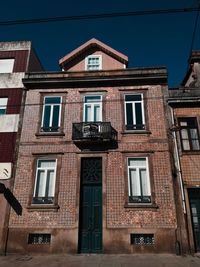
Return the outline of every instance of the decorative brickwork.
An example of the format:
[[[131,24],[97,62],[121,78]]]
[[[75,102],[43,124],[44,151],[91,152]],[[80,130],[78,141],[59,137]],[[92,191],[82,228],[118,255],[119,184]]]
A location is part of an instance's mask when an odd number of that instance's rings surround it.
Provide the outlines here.
[[[135,133],[122,132],[123,126],[123,104],[120,97],[122,93],[119,87],[106,87],[105,117],[105,121],[110,121],[112,125],[117,131],[119,140],[117,149],[105,151],[105,159],[103,162],[103,181],[105,216],[104,220],[106,229],[131,229],[131,231],[146,229],[175,229],[176,225],[172,181],[170,167],[170,162],[166,132],[163,105],[161,95],[162,91],[160,86],[145,86],[145,91],[147,88],[147,114],[150,133],[139,134]],[[38,138],[36,134],[41,114],[39,113],[40,93],[45,90],[31,90],[27,92],[27,96],[26,103],[17,170],[16,174],[15,193],[23,207],[23,217],[18,217],[12,211],[10,222],[10,229],[21,228],[52,229],[59,228],[66,229],[73,229],[77,233],[79,206],[80,176],[80,167],[78,164],[78,158],[85,152],[81,152],[72,142],[72,123],[82,121],[81,116],[81,97],[79,89],[65,89],[61,91],[66,92],[66,103],[64,103],[64,136],[60,137],[43,136]],[[52,153],[64,153],[61,157],[61,165],[59,181],[59,187],[58,204],[60,208],[54,211],[42,211],[36,210],[31,212],[27,208],[30,195],[32,191],[33,161],[35,157],[45,154],[47,158]],[[128,180],[126,170],[126,155],[141,153],[146,154],[151,153],[152,168],[151,172],[154,183],[154,195],[156,208],[148,207],[131,207],[125,206],[127,195],[126,191]],[[141,88],[131,86],[122,88],[132,92]],[[92,152],[85,155],[89,156],[99,155]],[[86,88],[85,92],[93,91],[93,88]],[[55,93],[56,89],[51,91]]]
[[[91,248],[91,240],[87,242],[88,231],[93,235],[94,224],[99,224],[99,238],[95,238],[102,248],[102,252],[109,253],[154,252],[175,252],[175,230],[177,225],[176,218],[172,176],[163,97],[167,77],[165,68],[161,67],[155,68],[129,69],[107,70],[104,62],[110,62],[115,51],[111,49],[103,56],[108,57],[102,64],[104,70],[95,72],[68,72],[27,74],[24,80],[26,87],[30,89],[27,92],[17,166],[14,192],[23,207],[23,215],[19,218],[12,210],[9,224],[10,230],[8,245],[8,252],[41,251],[27,244],[28,234],[38,234],[47,233],[51,234],[51,244],[41,250],[45,252],[71,252],[75,253],[82,252],[81,245],[89,246],[88,250],[90,253],[95,251],[95,245]],[[80,139],[78,143],[72,141],[72,124],[82,122],[84,117],[84,95],[96,96],[102,95],[102,122],[110,122],[112,127],[117,131],[119,141],[115,144],[107,144],[113,140],[105,140],[98,137],[85,140]],[[54,157],[56,160],[59,154],[60,162],[57,166],[57,172],[58,186],[54,189],[58,194],[58,205],[33,205],[32,200],[35,182],[36,168],[35,163],[36,159]],[[146,166],[144,179],[150,188],[150,203],[129,203],[129,174],[127,170],[127,157],[138,158],[145,158]],[[63,100],[61,120],[63,132],[49,132],[41,133],[40,129],[43,111],[41,99],[45,94],[55,96],[63,95]],[[96,185],[96,192],[102,191],[102,195],[98,199],[98,210],[96,209],[97,195],[90,196],[84,192],[95,192],[89,185],[84,186],[80,182],[82,157],[94,157],[102,159],[102,190]],[[150,246],[142,245],[138,247],[130,243],[130,234],[154,234],[155,242]],[[127,116],[132,119],[143,121],[144,127],[140,130],[126,130],[125,123]],[[135,113],[130,113],[130,106],[124,104],[125,94],[131,94],[140,95],[140,104],[132,103],[131,107]],[[84,194],[82,206],[84,219],[79,221],[80,194]],[[86,239],[81,240],[80,232],[84,232],[81,223],[87,227]],[[89,210],[89,206],[93,207],[96,213],[93,219],[93,211]],[[70,56],[66,56],[67,60],[71,60]],[[118,54],[114,55],[116,61]],[[97,212],[102,208],[102,213]],[[79,57],[74,63],[78,63]],[[127,57],[121,55],[122,59]],[[90,216],[86,215],[90,211]],[[18,242],[15,237],[19,237]]]

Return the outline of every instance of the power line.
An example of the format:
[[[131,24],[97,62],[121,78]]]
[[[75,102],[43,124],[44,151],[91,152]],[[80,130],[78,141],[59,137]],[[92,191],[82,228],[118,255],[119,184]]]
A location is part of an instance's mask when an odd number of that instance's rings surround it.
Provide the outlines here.
[[[24,107],[41,106],[45,106],[45,104],[43,103],[24,103],[20,104],[16,104],[0,105],[0,108],[5,108]],[[125,103],[125,101],[124,99],[116,98],[114,99],[107,99],[99,101],[98,103],[114,103],[112,102],[119,103]],[[80,101],[68,101],[59,103],[56,105],[82,105],[86,103],[82,100]],[[146,96],[148,97],[143,97],[141,101],[148,100],[164,100],[163,96],[153,97],[155,96],[150,97]],[[58,97],[60,96],[58,92]],[[7,115],[9,114],[5,114],[3,115]]]
[[[191,54],[193,47],[196,33],[198,21],[200,10],[200,0],[199,3],[199,9],[197,13],[195,22],[194,27],[192,38],[190,50],[190,54],[189,55]]]
[[[9,108],[22,107],[42,106],[46,106],[45,105],[44,103],[21,103],[19,104],[10,104],[4,105],[6,104],[0,104],[0,109],[6,108],[6,110],[9,106]],[[118,98],[115,98],[111,99],[107,99],[99,101],[99,103],[123,103],[127,102],[123,99]],[[82,105],[86,103],[82,100],[78,101],[68,101],[59,103],[56,105]],[[144,100],[142,101],[149,100],[147,101],[154,100],[160,100],[164,101],[164,97],[162,96],[144,96],[141,101]],[[193,91],[194,90],[199,90],[199,88],[192,88]],[[127,94],[139,94],[138,93],[133,93],[135,92],[131,93],[124,93]],[[200,100],[200,96],[196,96],[196,99],[197,97],[199,101]],[[60,97],[59,92],[56,96]],[[4,114],[4,115],[8,115],[9,114]],[[188,89],[191,89],[191,88],[187,87],[189,88]],[[15,113],[11,113],[13,114],[15,114]],[[186,90],[187,90],[187,88],[185,89]],[[101,95],[100,93],[99,95]],[[1,100],[1,96],[0,98]],[[141,90],[142,92],[142,89]]]
[[[72,16],[58,17],[46,18],[30,19],[20,20],[4,21],[0,21],[0,26],[7,26],[23,24],[40,23],[51,22],[66,21],[77,20],[96,19],[106,18],[119,17],[134,16],[149,15],[153,15],[179,13],[191,12],[195,12],[200,10],[200,7],[196,8],[191,8],[171,9],[161,10],[141,11],[126,12],[112,13],[108,13],[96,14],[86,15]]]

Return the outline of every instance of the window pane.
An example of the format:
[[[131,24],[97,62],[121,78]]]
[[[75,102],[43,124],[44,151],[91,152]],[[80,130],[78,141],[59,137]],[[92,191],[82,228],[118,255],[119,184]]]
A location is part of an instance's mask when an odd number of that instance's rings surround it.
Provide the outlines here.
[[[140,169],[140,177],[141,181],[142,193],[143,196],[150,196],[150,187],[149,180],[147,178],[146,169]]]
[[[130,196],[139,196],[141,195],[140,188],[140,184],[139,177],[137,175],[136,169],[131,169],[129,170],[130,180]]]
[[[2,115],[6,114],[6,109],[0,109],[0,115]]]
[[[94,64],[99,64],[99,57],[95,57],[97,58],[94,58]]]
[[[52,197],[54,196],[55,186],[55,174],[53,170],[48,170],[47,173],[47,181],[46,190],[46,194],[48,197]]]
[[[91,106],[89,105],[85,105],[85,122],[92,121]]]
[[[101,121],[101,116],[100,111],[101,113],[100,106],[101,105],[95,105],[94,108],[94,121]]]
[[[92,64],[93,60],[93,58],[88,58],[88,64]]]
[[[58,127],[59,123],[59,116],[60,106],[58,105],[57,107],[57,105],[53,107],[53,114],[52,127]]]
[[[85,99],[85,103],[99,102],[101,101],[101,96],[86,96]]]
[[[139,94],[140,95],[134,94],[132,95],[125,95],[125,101],[141,101],[142,99],[141,100],[141,95]]]
[[[191,204],[191,208],[192,212],[193,222],[198,229],[198,215],[196,207],[194,204]]]
[[[188,130],[186,129],[181,129],[181,135],[183,147],[184,150],[190,150],[190,146],[188,138],[189,138],[188,135]]]
[[[8,99],[9,98],[0,98],[0,115],[6,114],[6,110]]]
[[[50,125],[50,118],[51,106],[45,106],[44,109],[44,114],[43,123],[43,127],[49,127]]]
[[[45,104],[52,104],[61,103],[61,97],[45,97]]]
[[[133,114],[132,103],[127,103],[126,106],[126,113],[127,125],[133,125]]]
[[[197,129],[190,129],[190,134],[192,141],[191,139],[192,143],[192,150],[199,150],[200,149],[199,144],[199,140],[198,136]]]
[[[180,126],[185,127],[183,126],[187,126],[187,122],[183,121],[181,121],[180,124]]]
[[[195,150],[199,150],[200,148],[199,144],[199,140],[192,140],[192,149]]]
[[[89,70],[93,70],[93,66],[92,65],[88,65],[87,68]]]
[[[0,108],[4,108],[5,107],[6,108],[8,100],[8,98],[0,98]]]
[[[99,57],[89,57],[88,60],[88,64],[99,64]]]
[[[188,139],[188,133],[187,129],[182,129],[181,131],[181,135],[182,139]]]
[[[198,139],[197,129],[190,129],[190,134],[192,139]]]
[[[0,73],[11,73],[13,70],[14,63],[14,59],[0,59]]]
[[[38,167],[41,168],[52,168],[50,167],[55,168],[56,164],[56,160],[54,159],[50,160],[39,160],[38,163]]]
[[[141,103],[135,103],[135,107],[136,117],[136,125],[141,125],[141,129],[142,127],[143,122],[142,119],[142,108]]]
[[[182,140],[183,148],[185,150],[190,150],[190,147],[189,140]]]
[[[99,70],[99,65],[88,65],[87,69],[90,70]]]
[[[129,159],[128,160],[128,164],[129,166],[140,167],[146,167],[146,158],[131,158]]]
[[[38,170],[37,180],[36,183],[37,183],[36,185],[35,196],[38,197],[44,197],[45,195],[45,187],[46,183],[45,178],[45,171],[43,170]]]

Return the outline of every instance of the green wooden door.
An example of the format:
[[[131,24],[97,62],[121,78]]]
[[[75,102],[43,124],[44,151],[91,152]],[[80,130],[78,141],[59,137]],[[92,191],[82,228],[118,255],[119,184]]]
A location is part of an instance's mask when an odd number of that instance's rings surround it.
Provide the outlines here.
[[[190,204],[192,220],[193,227],[193,231],[195,246],[196,252],[200,252],[200,189],[189,189],[189,194]]]
[[[102,253],[102,162],[101,158],[82,158],[81,171],[80,205],[79,224],[79,253]]]

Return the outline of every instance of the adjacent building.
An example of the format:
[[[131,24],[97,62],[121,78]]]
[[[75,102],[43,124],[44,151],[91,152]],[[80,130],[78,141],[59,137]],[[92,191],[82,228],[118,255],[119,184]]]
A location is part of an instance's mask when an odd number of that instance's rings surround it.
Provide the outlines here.
[[[12,210],[10,216],[8,242],[7,248],[9,253],[17,252],[78,253],[116,253],[175,252],[175,243],[179,242],[177,234],[177,224],[173,182],[173,169],[168,138],[168,125],[165,114],[167,108],[164,102],[163,94],[167,95],[167,72],[165,67],[128,68],[128,57],[95,39],[90,40],[58,61],[62,71],[56,72],[42,72],[32,73],[28,70],[23,81],[26,91],[26,98],[15,180],[14,193],[23,208],[23,214],[19,217]]]
[[[173,88],[169,88],[169,97],[168,102],[170,111],[171,123],[171,139],[174,145],[172,150],[173,151],[175,166],[174,178],[176,191],[178,213],[177,213],[179,224],[178,230],[180,238],[182,252],[200,252],[200,143],[199,139],[200,121],[200,51],[192,51],[188,62],[189,64],[189,68],[181,86]]]
[[[25,41],[23,42],[0,42],[0,176],[1,184],[10,190],[12,190],[14,180],[16,156],[17,145],[19,141],[20,131],[22,119],[23,105],[22,106],[24,95],[24,87],[22,80],[26,71],[42,71],[42,68],[29,41]],[[3,194],[0,194],[0,254],[3,254],[5,250],[7,235],[8,220],[10,208]]]

